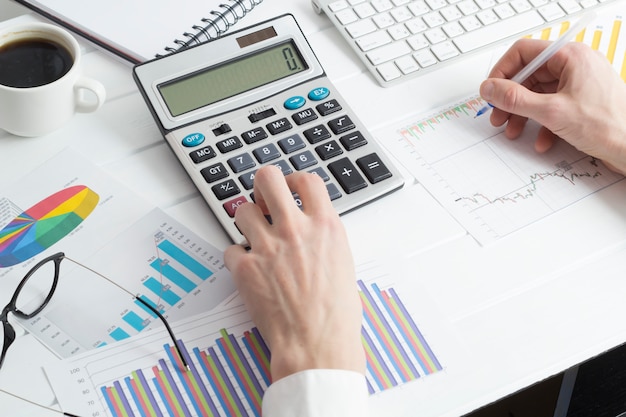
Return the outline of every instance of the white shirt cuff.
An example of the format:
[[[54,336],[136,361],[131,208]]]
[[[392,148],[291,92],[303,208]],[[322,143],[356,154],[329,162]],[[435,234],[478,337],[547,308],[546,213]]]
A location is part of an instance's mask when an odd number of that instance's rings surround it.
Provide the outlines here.
[[[327,369],[312,369],[290,375],[272,384],[265,392],[262,407],[264,417],[366,417],[368,413],[368,400],[369,396],[365,376],[357,372],[345,370]]]

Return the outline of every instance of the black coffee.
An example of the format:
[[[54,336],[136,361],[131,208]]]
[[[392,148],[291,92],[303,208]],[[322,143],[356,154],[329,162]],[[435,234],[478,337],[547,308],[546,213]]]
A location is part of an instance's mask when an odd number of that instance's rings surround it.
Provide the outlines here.
[[[69,51],[63,46],[49,40],[30,38],[16,41],[0,46],[0,84],[11,87],[24,88],[40,86],[56,81],[68,72],[72,66],[73,59]]]

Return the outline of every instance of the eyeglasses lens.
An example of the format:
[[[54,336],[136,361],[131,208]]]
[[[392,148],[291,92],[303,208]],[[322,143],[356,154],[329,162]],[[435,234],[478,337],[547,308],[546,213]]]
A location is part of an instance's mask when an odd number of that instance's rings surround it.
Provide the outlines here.
[[[35,271],[30,276],[24,285],[20,290],[15,303],[16,308],[23,314],[28,316],[37,313],[46,302],[49,295],[53,288],[55,277],[55,265],[53,261],[45,263]]]

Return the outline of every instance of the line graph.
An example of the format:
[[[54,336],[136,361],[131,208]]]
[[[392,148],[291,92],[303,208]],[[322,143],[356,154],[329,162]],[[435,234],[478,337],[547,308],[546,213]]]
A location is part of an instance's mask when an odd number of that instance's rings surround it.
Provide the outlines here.
[[[596,159],[578,151],[564,141],[558,141],[549,152],[539,154],[534,149],[534,140],[540,126],[530,121],[521,138],[513,141],[505,137],[502,127],[492,127],[488,117],[474,119],[475,111],[486,103],[479,97],[470,97],[413,121],[407,121],[401,126],[379,134],[397,139],[388,143],[389,149],[449,212],[482,244],[487,244],[561,210],[623,179],[621,175],[612,172]]]

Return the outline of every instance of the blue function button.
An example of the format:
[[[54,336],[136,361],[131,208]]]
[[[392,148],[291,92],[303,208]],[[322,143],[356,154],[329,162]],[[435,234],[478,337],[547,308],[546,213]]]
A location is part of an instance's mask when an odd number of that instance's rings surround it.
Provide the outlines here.
[[[310,91],[308,95],[308,98],[312,100],[317,101],[325,99],[330,94],[330,90],[328,88],[324,87],[319,87]]]
[[[184,137],[182,141],[183,146],[188,147],[192,147],[197,146],[204,142],[205,138],[205,136],[201,133],[193,133]]]
[[[301,107],[305,104],[306,100],[304,97],[300,96],[295,96],[288,98],[284,103],[284,107],[289,110],[293,110],[297,109]]]

